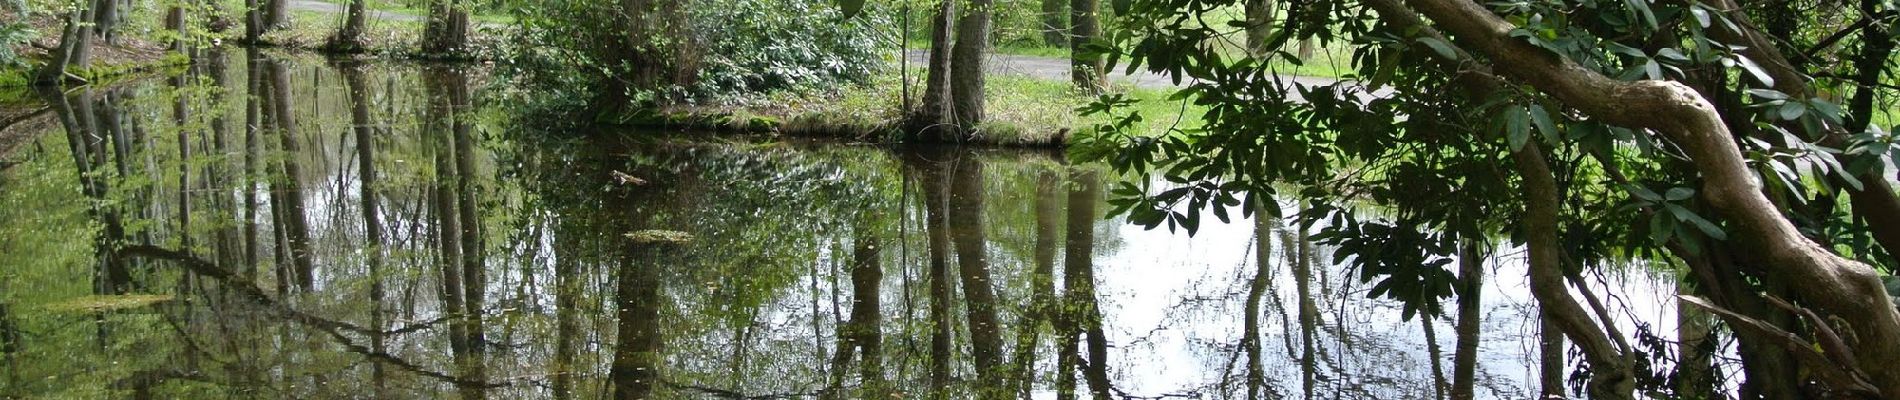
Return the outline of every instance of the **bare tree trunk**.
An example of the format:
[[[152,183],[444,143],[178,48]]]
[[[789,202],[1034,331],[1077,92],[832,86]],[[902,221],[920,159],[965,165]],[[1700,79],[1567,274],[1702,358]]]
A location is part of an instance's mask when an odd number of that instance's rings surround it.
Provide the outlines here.
[[[1051,47],[1065,47],[1069,45],[1068,34],[1068,22],[1065,18],[1068,4],[1063,0],[1041,0],[1041,28],[1044,44]]]
[[[1274,33],[1277,14],[1276,3],[1272,0],[1246,0],[1245,10],[1248,26],[1246,30],[1246,44],[1250,55],[1257,57],[1264,56],[1273,50],[1267,47],[1269,37]]]
[[[1107,89],[1105,58],[1086,48],[1101,39],[1101,31],[1099,18],[1100,0],[1071,0],[1071,50],[1072,80],[1077,87],[1089,94],[1097,94]]]
[[[950,91],[953,106],[952,113],[956,125],[966,137],[985,120],[985,104],[986,58],[989,46],[993,0],[968,0],[969,8],[963,11],[957,25],[957,37],[951,52],[952,57]]]
[[[93,29],[98,38],[108,44],[117,45],[117,34],[116,29],[121,19],[118,8],[120,0],[91,0],[94,2]]]
[[[348,0],[346,6],[344,24],[330,41],[327,46],[330,51],[345,53],[357,53],[363,51],[365,46],[362,36],[365,32],[367,20],[367,0]]]
[[[985,190],[982,177],[983,166],[975,156],[959,156],[953,167],[948,210],[950,233],[955,248],[964,296],[967,301],[966,316],[974,364],[981,383],[976,387],[978,399],[1007,399],[1011,394],[1002,383],[1007,382],[1003,362],[1001,332],[997,320],[996,301],[986,253],[987,244],[983,214]]]
[[[432,0],[430,8],[430,12],[425,26],[424,45],[423,51],[428,54],[441,57],[458,57],[467,51],[467,32],[469,28],[468,13],[461,0]],[[643,14],[629,14],[639,23],[646,23],[651,17]],[[626,0],[637,5],[651,5],[650,0]]]
[[[954,328],[951,318],[955,282],[950,276],[948,259],[951,251],[951,235],[948,221],[949,183],[943,167],[939,164],[950,155],[940,151],[934,151],[927,154],[910,153],[906,155],[906,163],[921,176],[919,180],[924,192],[925,225],[929,250],[928,280],[930,284],[930,298],[929,311],[931,339],[930,347],[928,381],[930,385],[929,396],[933,399],[947,399],[951,397],[948,390],[953,345],[951,335]]]
[[[1031,279],[1031,298],[1022,323],[1018,325],[1019,333],[1013,365],[1015,392],[1019,398],[1029,398],[1031,385],[1034,380],[1036,353],[1040,345],[1040,334],[1043,326],[1055,311],[1054,302],[1054,271],[1055,259],[1059,249],[1058,239],[1061,204],[1058,199],[1058,189],[1063,179],[1054,171],[1044,170],[1039,173],[1036,194],[1036,238]]]
[[[67,13],[59,44],[57,48],[49,54],[50,58],[47,64],[36,73],[35,84],[43,86],[56,86],[66,81],[70,69],[74,66],[82,68],[89,66],[89,57],[93,31],[83,26],[83,22],[91,20],[91,8],[86,6],[86,1],[76,2],[76,8]]]
[[[1539,386],[1540,399],[1568,398],[1565,381],[1567,367],[1566,358],[1567,345],[1562,330],[1556,324],[1548,313],[1542,312],[1540,307],[1539,317],[1540,323],[1539,337],[1540,341]]]
[[[268,9],[263,16],[264,30],[267,33],[271,31],[290,27],[290,14],[289,3],[293,0],[260,0],[267,2],[265,5]]]
[[[1064,284],[1066,309],[1070,310],[1071,332],[1065,332],[1065,339],[1070,341],[1068,347],[1072,348],[1075,335],[1083,336],[1088,350],[1087,363],[1080,366],[1085,380],[1095,400],[1110,400],[1112,395],[1106,371],[1107,347],[1105,336],[1101,328],[1101,314],[1098,308],[1093,271],[1095,221],[1102,217],[1097,212],[1097,202],[1102,200],[1101,181],[1096,172],[1082,167],[1071,169],[1071,180],[1068,198],[1068,222],[1064,256]]]
[[[1265,385],[1262,336],[1261,332],[1262,300],[1271,287],[1273,242],[1274,231],[1278,221],[1268,216],[1263,210],[1255,210],[1255,249],[1256,267],[1250,283],[1244,312],[1242,332],[1242,349],[1246,354],[1246,400],[1257,400],[1261,398]]]
[[[1458,286],[1458,311],[1454,357],[1454,368],[1449,397],[1454,400],[1470,400],[1475,398],[1476,361],[1482,326],[1481,293],[1483,289],[1484,269],[1484,251],[1476,239],[1464,239],[1461,243],[1459,262],[1460,268]]]
[[[951,98],[951,77],[953,37],[951,21],[955,19],[956,0],[941,0],[936,15],[931,24],[931,45],[929,51],[928,66],[922,104],[913,118],[913,130],[917,130],[926,141],[949,141],[955,137],[954,104]]]

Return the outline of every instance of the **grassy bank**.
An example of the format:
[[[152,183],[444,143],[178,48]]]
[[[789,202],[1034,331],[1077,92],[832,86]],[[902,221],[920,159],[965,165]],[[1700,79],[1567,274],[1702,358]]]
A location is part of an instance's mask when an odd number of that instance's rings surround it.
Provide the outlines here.
[[[830,89],[790,90],[740,99],[721,106],[679,106],[626,118],[625,124],[652,127],[826,137],[875,142],[899,142],[907,136],[901,129],[904,116],[904,84],[894,70],[875,75],[865,83]],[[1074,133],[1108,121],[1106,115],[1080,115],[1077,109],[1097,99],[1074,89],[1069,82],[1017,76],[1000,75],[987,78],[986,121],[979,125],[971,144],[1006,146],[1063,146]],[[1117,86],[1112,92],[1141,100],[1138,111],[1144,116],[1143,127],[1153,133],[1162,133],[1171,128],[1186,129],[1197,126],[1205,108],[1167,100],[1170,91]],[[920,97],[921,85],[913,81],[910,95]]]

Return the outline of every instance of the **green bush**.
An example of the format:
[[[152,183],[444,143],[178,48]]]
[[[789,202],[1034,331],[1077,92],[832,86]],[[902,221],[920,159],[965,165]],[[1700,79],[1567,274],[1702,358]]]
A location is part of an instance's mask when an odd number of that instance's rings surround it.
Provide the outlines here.
[[[501,70],[527,84],[567,95],[562,101],[576,103],[603,98],[598,91],[614,86],[601,84],[627,79],[639,66],[621,63],[629,47],[644,46],[661,55],[667,75],[658,87],[636,87],[624,97],[636,103],[655,103],[659,100],[710,101],[734,95],[794,87],[819,87],[862,79],[879,66],[873,28],[882,17],[867,13],[847,20],[830,0],[691,0],[669,5],[679,17],[659,19],[665,34],[639,38],[646,43],[629,43],[621,31],[625,15],[611,2],[580,0],[516,0],[508,7],[521,27],[513,47],[504,52],[509,66]]]
[[[25,67],[25,61],[15,49],[31,40],[36,34],[26,22],[29,12],[23,0],[0,0],[0,16],[9,16],[6,22],[0,22],[0,68]]]

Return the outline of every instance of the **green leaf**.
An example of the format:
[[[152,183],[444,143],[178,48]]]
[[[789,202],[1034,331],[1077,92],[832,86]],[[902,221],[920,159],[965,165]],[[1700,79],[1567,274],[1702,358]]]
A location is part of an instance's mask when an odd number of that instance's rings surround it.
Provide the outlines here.
[[[1677,188],[1673,188],[1667,191],[1664,197],[1669,201],[1680,201],[1692,198],[1695,192],[1693,189],[1679,187]]]
[[[849,19],[861,14],[865,6],[866,2],[865,0],[834,0],[840,8],[845,19]]]
[[[1774,86],[1776,80],[1766,72],[1764,68],[1747,57],[1739,54],[1734,57],[1742,67],[1753,77],[1765,86]]]
[[[1530,128],[1527,118],[1527,112],[1523,106],[1514,106],[1505,109],[1504,114],[1507,137],[1511,150],[1516,151],[1522,149],[1529,140],[1530,134]]]
[[[1418,41],[1426,46],[1443,58],[1455,61],[1460,59],[1457,53],[1452,46],[1444,41],[1434,37],[1420,37]]]
[[[1779,91],[1771,89],[1750,89],[1746,92],[1752,96],[1760,99],[1781,101],[1790,99],[1788,95]]]
[[[1778,116],[1782,119],[1792,121],[1799,119],[1807,110],[1804,103],[1796,102],[1786,102],[1781,105],[1778,110]]]
[[[1712,222],[1694,213],[1686,208],[1671,204],[1664,207],[1679,220],[1684,222],[1688,222],[1693,225],[1699,230],[1706,235],[1717,240],[1727,240],[1726,233]]]
[[[1547,140],[1554,143],[1560,140],[1560,133],[1556,128],[1551,116],[1542,105],[1532,105],[1529,109],[1529,115],[1537,130],[1542,133]]]

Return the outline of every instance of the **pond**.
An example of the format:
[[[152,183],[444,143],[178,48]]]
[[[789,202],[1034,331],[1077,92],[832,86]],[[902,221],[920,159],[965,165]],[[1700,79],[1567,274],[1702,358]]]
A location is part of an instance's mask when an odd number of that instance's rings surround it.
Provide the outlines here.
[[[522,121],[509,93],[478,66],[331,63],[317,58],[251,52],[229,54],[178,76],[41,96],[53,109],[46,124],[4,156],[0,201],[0,397],[313,398],[1065,398],[1067,392],[1094,398],[1434,398],[1434,352],[1449,376],[1455,334],[1451,317],[1403,320],[1398,303],[1367,299],[1368,285],[1295,226],[1272,220],[1206,224],[1197,235],[1145,229],[1109,217],[1106,189],[1127,178],[1049,151],[884,146],[790,139],[624,131],[568,132]],[[1479,398],[1533,399],[1538,387],[1540,323],[1526,283],[1521,250],[1500,247],[1487,262],[1476,379]],[[1675,277],[1638,263],[1595,283],[1624,334],[1676,332]]]

